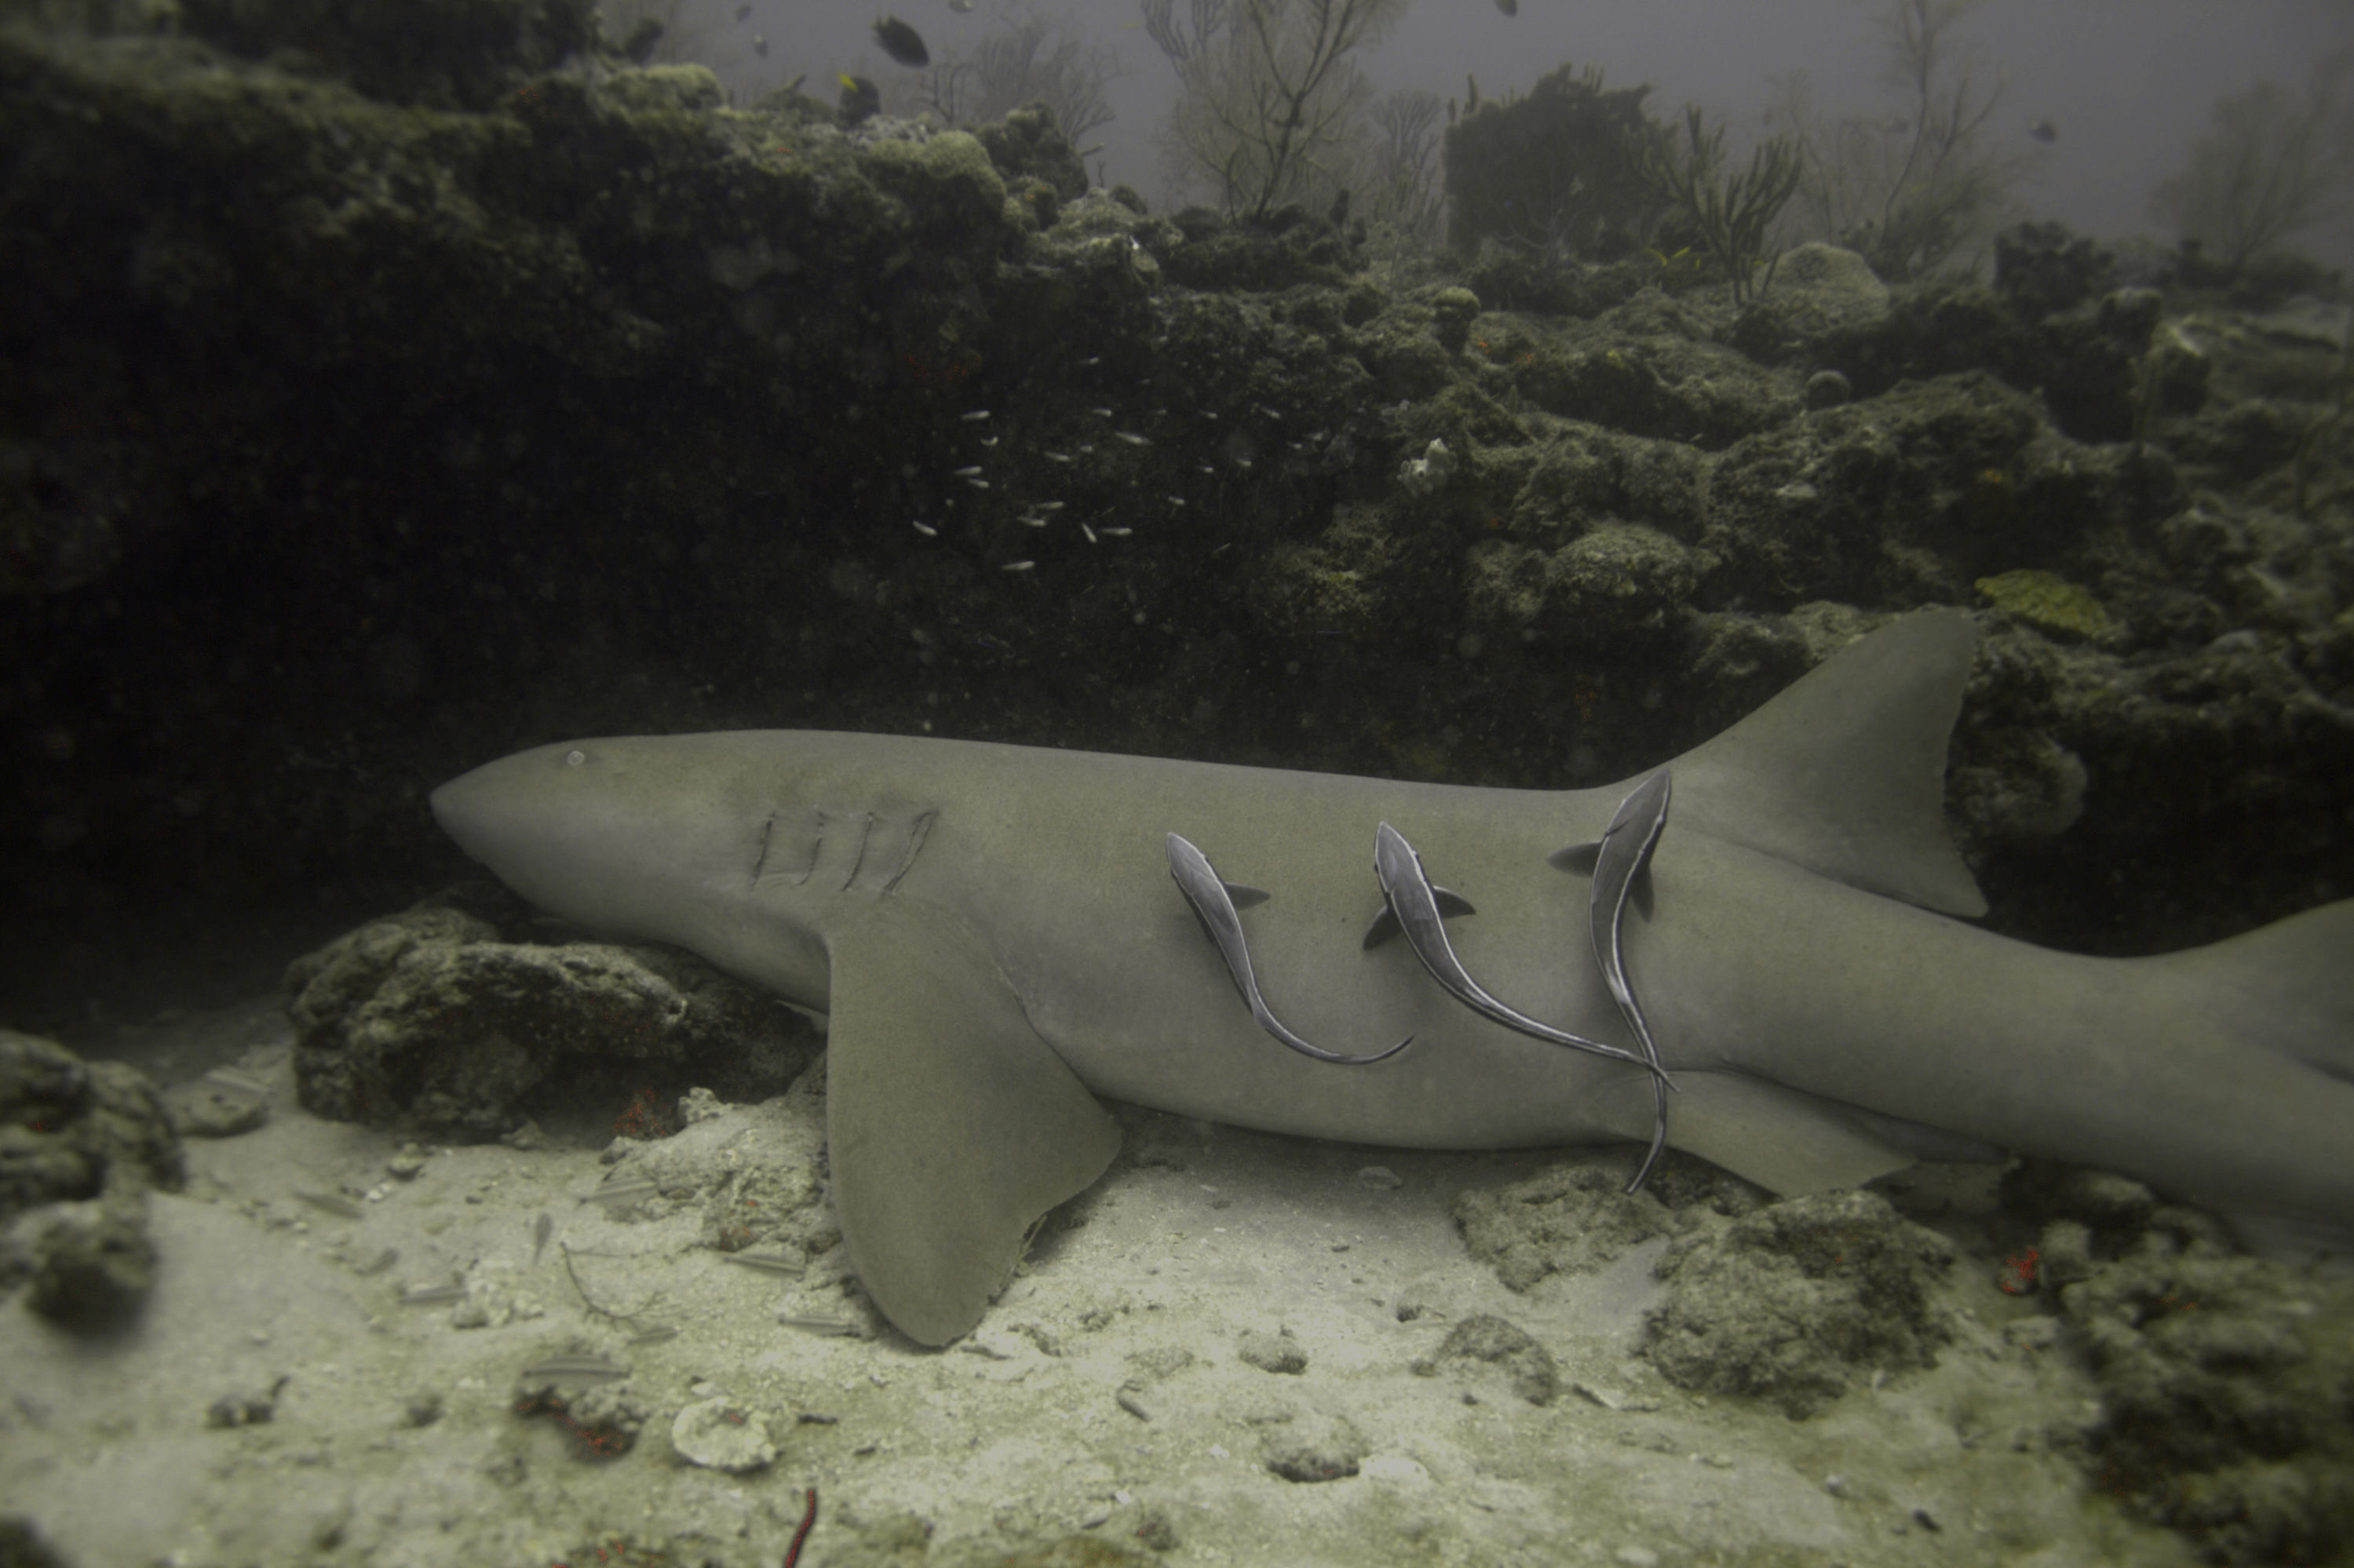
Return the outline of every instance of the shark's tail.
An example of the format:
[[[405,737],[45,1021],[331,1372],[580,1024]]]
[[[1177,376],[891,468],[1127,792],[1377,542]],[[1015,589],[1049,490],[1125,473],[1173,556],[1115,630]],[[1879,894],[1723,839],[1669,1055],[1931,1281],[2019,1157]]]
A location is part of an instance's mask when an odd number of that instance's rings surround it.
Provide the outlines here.
[[[2153,960],[2192,982],[2238,1041],[2270,1052],[2312,1075],[2293,1107],[2285,1106],[2275,1128],[2279,1150],[2299,1150],[2302,1164],[2320,1160],[2343,1172],[2354,1151],[2354,900],[2344,900],[2301,913],[2232,938]],[[2244,1244],[2253,1251],[2289,1263],[2325,1259],[2336,1272],[2354,1266],[2354,1216],[2341,1201],[2320,1213],[2295,1202],[2259,1198],[2222,1205]],[[2310,1123],[2322,1126],[2317,1145]]]
[[[2243,1037],[2338,1080],[2354,1084],[2354,898],[2317,907],[2244,934],[2159,960],[2229,998],[2229,1008]],[[2349,1149],[2354,1150],[2354,1128],[2349,1128]]]

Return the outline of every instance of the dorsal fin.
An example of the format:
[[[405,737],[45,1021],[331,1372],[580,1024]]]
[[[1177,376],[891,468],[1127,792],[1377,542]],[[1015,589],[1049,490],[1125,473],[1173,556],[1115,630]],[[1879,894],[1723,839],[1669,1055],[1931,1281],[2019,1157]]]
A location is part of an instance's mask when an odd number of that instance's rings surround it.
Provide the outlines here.
[[[1369,950],[1399,935],[1401,928],[1394,912],[1385,904],[1373,919],[1362,940],[1362,948]],[[1433,887],[1433,891],[1438,910],[1443,916],[1457,916],[1476,914],[1476,909],[1468,899],[1445,888]]]
[[[1978,642],[1975,620],[1967,610],[1939,609],[1907,615],[1843,649],[1737,724],[1673,762],[1678,824],[1792,861],[1825,876],[1943,913],[1968,916],[1985,914],[1987,903],[1951,841],[1943,811],[1946,748]]]

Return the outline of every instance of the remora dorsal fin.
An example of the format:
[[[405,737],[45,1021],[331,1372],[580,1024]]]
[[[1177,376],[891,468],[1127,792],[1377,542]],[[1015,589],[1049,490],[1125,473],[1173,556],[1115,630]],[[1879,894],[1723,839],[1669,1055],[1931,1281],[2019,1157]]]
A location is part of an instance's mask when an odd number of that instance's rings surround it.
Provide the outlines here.
[[[1946,748],[1978,641],[1975,621],[1967,610],[1937,609],[1907,615],[1843,649],[1737,724],[1673,762],[1679,824],[1789,860],[1828,877],[1944,913],[1972,917],[1986,913],[1987,903],[1949,838],[1943,810]]]

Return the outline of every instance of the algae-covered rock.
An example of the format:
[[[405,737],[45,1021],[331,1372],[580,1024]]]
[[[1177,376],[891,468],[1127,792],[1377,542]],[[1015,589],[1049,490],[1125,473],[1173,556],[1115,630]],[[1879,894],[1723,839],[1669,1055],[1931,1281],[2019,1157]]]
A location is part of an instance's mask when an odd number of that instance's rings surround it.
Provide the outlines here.
[[[1456,1324],[1436,1351],[1413,1362],[1410,1369],[1418,1376],[1432,1377],[1451,1361],[1465,1361],[1494,1366],[1505,1373],[1512,1392],[1527,1403],[1541,1406],[1550,1404],[1560,1387],[1557,1364],[1549,1351],[1528,1332],[1508,1319],[1490,1314],[1475,1314]]]
[[[1951,1332],[1931,1303],[1931,1289],[1954,1260],[1950,1242],[1904,1219],[1875,1192],[1847,1191],[1790,1199],[1670,1245],[1654,1270],[1668,1284],[1668,1300],[1647,1316],[1641,1354],[1674,1383],[1695,1391],[1755,1396],[1797,1420],[1818,1413],[1865,1374],[1927,1366]]]
[[[504,941],[496,924],[459,908],[429,904],[366,925],[292,965],[286,980],[296,1033],[294,1069],[301,1103],[315,1115],[382,1126],[399,1124],[469,1139],[493,1139],[516,1126],[533,1097],[602,1090],[624,1100],[651,1075],[748,1089],[747,1098],[780,1091],[817,1048],[806,1022],[773,997],[750,991],[682,952],[583,942],[551,945]]]
[[[329,5],[304,0],[176,0],[176,20],[186,33],[252,59],[294,50],[308,68],[344,79],[363,93],[400,102],[432,102],[482,108],[526,76],[542,72],[596,47],[599,37],[596,0],[442,0],[425,5],[404,0],[343,0]]]
[[[974,127],[973,132],[1000,176],[1010,185],[1022,181],[1041,181],[1063,202],[1076,201],[1088,193],[1089,183],[1084,163],[1059,129],[1052,111],[1042,102],[1011,111],[1001,120]]]
[[[1889,290],[1861,255],[1821,242],[1808,242],[1783,253],[1776,263],[1771,284],[1744,313],[1734,334],[1734,342],[1760,359],[1774,359],[1793,354],[1816,338],[1835,331],[1866,331],[1885,317],[1889,309]],[[1846,398],[1809,397],[1818,408]]]
[[[1308,1485],[1354,1477],[1373,1447],[1346,1416],[1310,1410],[1276,1412],[1252,1418],[1262,1429],[1262,1461],[1267,1469],[1287,1480]]]
[[[143,1303],[154,1283],[159,1253],[147,1230],[144,1192],[127,1192],[87,1202],[52,1203],[34,1210],[16,1220],[0,1245],[0,1284],[28,1274],[27,1304],[60,1326],[83,1330],[103,1330],[129,1317]]]
[[[1524,1292],[1553,1272],[1585,1273],[1617,1257],[1632,1245],[1686,1228],[1653,1192],[1623,1192],[1623,1178],[1609,1170],[1565,1163],[1519,1182],[1462,1192],[1453,1209],[1470,1255],[1490,1265],[1507,1287]]]
[[[1618,646],[1680,631],[1703,564],[1694,552],[1665,535],[1639,524],[1601,524],[1552,552],[1500,541],[1475,545],[1468,559],[1467,605],[1478,621],[1501,623],[1530,637],[1575,645]]]
[[[2232,1564],[2334,1563],[2354,1549],[2354,1286],[2237,1255],[2207,1241],[2184,1244],[2159,1228],[2147,1233],[2135,1250],[2059,1292],[2063,1319],[2089,1358],[2102,1403],[2089,1457],[2104,1489],[2123,1492],[2158,1520],[2184,1532],[2211,1562]]]
[[[153,1082],[137,1069],[121,1062],[85,1063],[77,1054],[52,1040],[0,1028],[0,1224],[40,1204],[115,1196],[133,1197],[151,1186],[177,1192],[186,1181],[183,1150]]]
[[[879,186],[907,203],[911,217],[922,228],[937,226],[956,231],[1002,225],[1006,186],[981,141],[963,132],[949,132],[920,138],[874,138],[866,143],[871,175]]]
[[[146,1227],[146,1192],[151,1187],[177,1192],[186,1180],[183,1150],[159,1094],[145,1075],[124,1063],[88,1063],[57,1042],[0,1028],[0,1291],[29,1281],[28,1305],[69,1330],[101,1330],[136,1312],[153,1286],[157,1254]]]

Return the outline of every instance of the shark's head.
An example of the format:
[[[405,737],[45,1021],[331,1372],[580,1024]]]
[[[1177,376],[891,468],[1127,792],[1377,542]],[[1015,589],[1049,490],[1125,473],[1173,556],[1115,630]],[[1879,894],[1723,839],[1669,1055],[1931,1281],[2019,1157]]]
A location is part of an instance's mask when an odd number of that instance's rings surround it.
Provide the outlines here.
[[[779,813],[799,821],[792,804],[811,790],[808,747],[765,745],[766,737],[690,735],[575,740],[528,749],[476,768],[433,790],[429,802],[440,824],[465,851],[535,906],[598,933],[681,945],[809,1005],[822,1005],[827,980],[821,932],[828,910],[822,887],[761,874],[764,862],[790,857],[775,841]]]
[[[611,934],[681,939],[672,926],[682,902],[740,868],[740,815],[707,789],[683,786],[688,757],[677,739],[634,737],[568,741],[525,750],[476,768],[434,789],[429,800],[438,822],[468,853],[535,906],[578,924]]]

